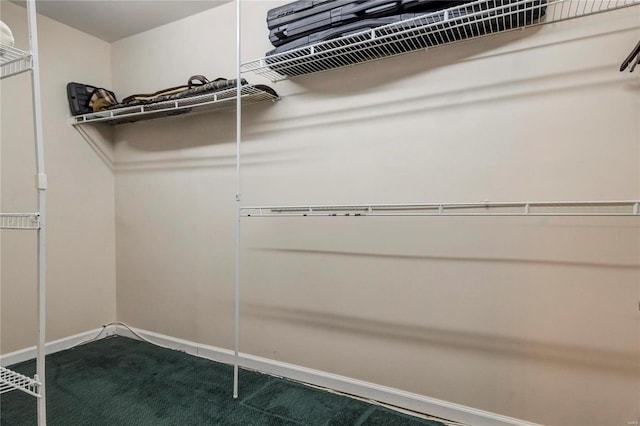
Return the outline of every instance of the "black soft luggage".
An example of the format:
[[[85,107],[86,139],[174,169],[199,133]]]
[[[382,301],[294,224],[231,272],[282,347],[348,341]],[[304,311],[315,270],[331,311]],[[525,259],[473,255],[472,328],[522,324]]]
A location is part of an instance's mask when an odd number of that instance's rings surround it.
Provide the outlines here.
[[[408,12],[423,13],[436,11],[455,4],[467,3],[474,0],[331,0],[322,0],[314,2],[307,0],[301,0],[269,11],[267,17],[268,26],[270,30],[269,38],[272,44],[276,47],[313,33],[327,30],[331,28],[341,27],[356,21],[388,16],[397,15]],[[273,24],[278,21],[278,25]]]
[[[224,78],[218,78],[212,81],[201,75],[196,75],[189,78],[187,85],[173,87],[148,94],[139,94],[131,95],[123,99],[121,104],[114,106],[114,108],[118,108],[126,106],[131,106],[144,105],[173,100],[182,99],[219,91],[236,87],[237,83],[236,79],[229,80]],[[241,78],[241,85],[246,85],[247,81]]]

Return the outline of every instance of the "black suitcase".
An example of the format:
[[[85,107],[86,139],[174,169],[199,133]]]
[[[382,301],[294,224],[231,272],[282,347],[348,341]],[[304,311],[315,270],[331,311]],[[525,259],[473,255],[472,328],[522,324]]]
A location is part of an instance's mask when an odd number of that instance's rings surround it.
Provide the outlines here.
[[[467,6],[451,8],[445,11],[427,14],[412,13],[353,22],[341,27],[333,28],[306,36],[282,45],[267,53],[266,61],[273,70],[285,75],[292,76],[354,64],[366,60],[389,56],[389,50],[411,51],[452,42],[530,24],[542,18],[546,10],[546,0],[534,0],[524,3],[510,4],[519,0],[495,0],[491,2],[472,3]],[[312,63],[308,61],[309,51],[301,48],[341,37],[345,37],[338,43],[328,43],[316,46]],[[375,37],[365,43],[355,35],[367,31],[374,31]],[[417,28],[411,36],[389,37],[395,33]],[[456,25],[451,25],[451,19],[461,18],[470,15],[476,17],[468,23],[463,20],[456,20]],[[349,43],[360,43],[358,53],[354,54],[350,52]],[[272,55],[293,51],[284,58]],[[375,29],[389,24],[397,24],[389,28]],[[408,19],[421,18],[406,22]],[[322,54],[328,49],[330,53]],[[298,53],[294,49],[301,49]],[[352,41],[350,35],[354,36]]]
[[[318,13],[353,2],[355,0],[299,0],[271,9],[267,13],[267,23],[269,30],[278,26],[301,19],[305,18],[311,15]]]
[[[105,110],[118,103],[116,96],[112,91],[90,85],[74,82],[67,83],[67,95],[71,114],[75,116]]]
[[[270,29],[269,38],[274,47],[309,34],[335,27],[343,26],[353,21],[398,14],[401,6],[402,0],[353,0],[348,2],[333,2],[332,8],[326,9],[327,3],[321,4],[322,13],[315,8],[307,9],[304,12],[307,16],[290,19],[286,22]],[[300,13],[288,17],[300,15]]]
[[[455,4],[467,3],[475,0],[350,0],[329,1],[325,0],[320,3],[303,0],[269,11],[267,15],[268,26],[270,30],[269,37],[272,44],[276,47],[313,33],[326,30],[333,27],[340,27],[359,20],[396,15],[408,12],[429,12],[436,11]],[[277,20],[280,24],[272,25]]]
[[[92,113],[93,109],[88,105],[93,91],[98,88],[93,86],[74,82],[67,83],[67,95],[71,114],[74,116],[83,114]]]
[[[396,23],[416,17],[418,14],[402,14],[400,15],[388,16],[384,17],[360,20],[337,27],[331,28],[300,37],[282,44],[275,49],[267,53],[268,56],[311,45],[337,38],[346,36],[370,30],[382,26]],[[437,22],[435,19],[433,22]]]

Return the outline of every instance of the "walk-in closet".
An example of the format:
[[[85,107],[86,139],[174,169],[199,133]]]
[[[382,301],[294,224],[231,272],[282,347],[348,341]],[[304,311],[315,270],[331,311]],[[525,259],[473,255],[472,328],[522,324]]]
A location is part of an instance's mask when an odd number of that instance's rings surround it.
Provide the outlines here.
[[[634,426],[640,421],[640,0],[76,0],[0,0],[0,426],[87,425],[407,425]]]

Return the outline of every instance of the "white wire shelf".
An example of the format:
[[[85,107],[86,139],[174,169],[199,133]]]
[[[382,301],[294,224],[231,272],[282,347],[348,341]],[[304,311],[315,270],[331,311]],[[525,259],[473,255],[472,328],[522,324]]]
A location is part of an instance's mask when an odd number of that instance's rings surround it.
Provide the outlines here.
[[[640,0],[480,0],[440,11],[315,44],[271,55],[241,64],[242,73],[253,72],[274,82],[293,77],[341,68],[416,51],[423,50],[471,39],[533,26],[552,23],[638,5]]]
[[[86,114],[73,117],[72,125],[79,125],[89,123],[104,122],[114,125],[167,117],[191,113],[213,111],[235,107],[236,103],[237,92],[236,87],[195,96],[143,105],[133,106]],[[276,101],[281,98],[272,90],[260,85],[244,85],[241,89],[241,99],[243,104],[251,104],[269,101]]]
[[[621,201],[564,201],[542,202],[494,202],[466,203],[384,204],[325,205],[289,206],[249,206],[240,208],[241,216],[246,217],[345,216],[496,216],[615,216],[640,217],[640,200],[623,200]]]
[[[36,397],[41,397],[39,391],[40,383],[37,379],[33,379],[29,377],[13,371],[4,367],[0,367],[0,394],[12,391],[19,390]]]
[[[30,53],[21,50],[4,44],[0,44],[0,79],[19,74],[28,71],[32,68],[32,57]]]
[[[39,213],[0,213],[0,229],[29,230],[36,230],[40,228]]]

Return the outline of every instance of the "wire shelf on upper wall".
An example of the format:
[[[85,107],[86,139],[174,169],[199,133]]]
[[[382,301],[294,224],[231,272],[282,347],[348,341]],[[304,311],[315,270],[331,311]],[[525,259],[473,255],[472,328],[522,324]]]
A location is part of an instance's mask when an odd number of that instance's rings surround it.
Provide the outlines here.
[[[101,122],[114,125],[200,112],[204,112],[232,108],[236,105],[237,89],[234,87],[227,89],[179,99],[119,108],[76,116],[72,117],[73,125]],[[281,98],[269,87],[261,85],[244,85],[241,89],[241,100],[243,104],[251,104],[268,101],[276,101]]]
[[[4,44],[0,44],[0,79],[2,79],[28,71],[32,68],[32,57],[30,53],[21,50]]]
[[[640,4],[640,0],[480,0],[402,21],[296,49],[274,54],[242,64],[242,72],[253,72],[274,82],[293,77],[341,68],[371,61],[499,33],[581,17],[619,9]]]

